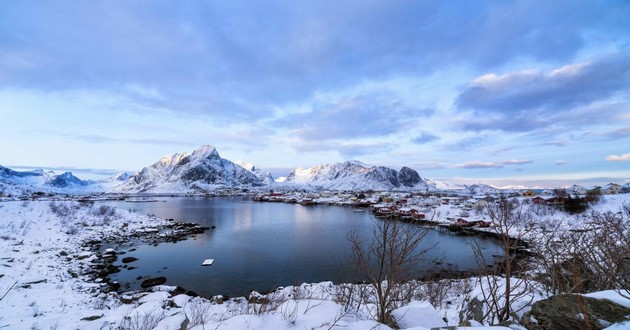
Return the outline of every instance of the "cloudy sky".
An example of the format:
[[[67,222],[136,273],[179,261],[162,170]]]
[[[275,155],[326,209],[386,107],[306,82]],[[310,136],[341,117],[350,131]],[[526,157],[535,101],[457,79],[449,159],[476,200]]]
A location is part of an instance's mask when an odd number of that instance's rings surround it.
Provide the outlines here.
[[[630,176],[630,1],[590,1],[318,1],[0,1],[0,165],[12,167],[74,168],[77,174],[105,174],[117,170],[135,171],[156,161],[163,155],[192,150],[203,144],[213,144],[224,158],[249,161],[280,176],[292,168],[356,159],[370,164],[413,167],[424,177],[461,182],[564,184],[568,182],[622,182]]]

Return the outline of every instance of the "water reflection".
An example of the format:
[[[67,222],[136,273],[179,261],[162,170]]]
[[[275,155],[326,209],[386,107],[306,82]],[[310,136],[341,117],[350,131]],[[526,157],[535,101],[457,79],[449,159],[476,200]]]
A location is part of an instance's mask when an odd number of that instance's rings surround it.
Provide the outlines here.
[[[205,226],[217,226],[196,239],[175,243],[164,243],[157,246],[141,246],[127,254],[140,259],[133,264],[137,269],[120,271],[113,278],[132,287],[139,286],[138,276],[153,276],[159,274],[167,277],[169,285],[178,285],[205,295],[223,294],[231,296],[248,294],[249,290],[268,290],[278,286],[339,279],[344,270],[343,262],[350,253],[350,244],[346,237],[349,232],[356,231],[365,238],[371,237],[373,221],[368,212],[358,213],[349,208],[329,206],[305,206],[294,204],[252,202],[243,198],[232,197],[228,198],[163,198],[166,202],[144,203],[108,202],[119,207],[131,208],[147,214],[154,214],[160,217],[199,223]],[[427,259],[444,258],[444,266],[450,263],[460,270],[467,270],[477,268],[474,255],[468,243],[472,238],[449,235],[429,230],[421,249],[437,244],[427,255]],[[492,254],[498,254],[498,247],[491,240],[475,239],[484,249],[489,261]],[[208,258],[216,259],[211,267],[201,267],[201,261]],[[418,270],[419,276],[424,270],[435,266],[430,260]]]

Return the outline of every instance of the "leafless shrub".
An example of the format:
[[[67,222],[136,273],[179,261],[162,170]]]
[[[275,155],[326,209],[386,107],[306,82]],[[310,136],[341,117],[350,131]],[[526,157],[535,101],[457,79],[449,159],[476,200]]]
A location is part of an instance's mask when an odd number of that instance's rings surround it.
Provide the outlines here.
[[[365,295],[373,298],[377,309],[375,319],[382,323],[393,324],[390,315],[391,311],[405,303],[410,301],[415,290],[417,282],[406,282],[414,275],[428,250],[418,248],[427,233],[427,229],[390,220],[375,221],[372,238],[368,240],[364,240],[355,232],[349,234],[348,238],[352,246],[352,253],[349,262],[355,276],[371,285],[375,295]]]
[[[68,217],[74,213],[75,209],[68,206],[68,204],[64,203],[57,203],[53,201],[52,200],[49,204],[50,209],[52,213],[63,219]]]
[[[116,213],[116,208],[106,205],[101,205],[101,206],[94,208],[91,209],[91,213],[96,216],[114,216]]]
[[[140,312],[136,311],[130,315],[125,316],[122,320],[120,326],[117,328],[120,330],[151,330],[155,328],[159,322],[165,318],[163,310],[159,309],[153,309],[149,310]]]
[[[198,298],[193,298],[184,306],[184,310],[190,322],[188,325],[191,328],[200,325],[205,329],[205,325],[211,320],[207,312],[208,308],[208,304],[204,299]]]
[[[630,219],[625,217],[623,212],[617,213],[608,212],[603,214],[593,216],[592,222],[582,231],[576,232],[571,235],[571,242],[576,253],[575,257],[579,257],[583,262],[582,268],[584,285],[587,290],[597,290],[614,289],[624,296],[630,299]]]

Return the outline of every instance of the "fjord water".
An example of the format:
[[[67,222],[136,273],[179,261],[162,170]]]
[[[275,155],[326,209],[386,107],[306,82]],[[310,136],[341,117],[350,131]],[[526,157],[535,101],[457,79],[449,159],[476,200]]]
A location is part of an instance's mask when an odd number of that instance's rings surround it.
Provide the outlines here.
[[[155,201],[138,203],[122,202],[107,202],[114,206],[184,222],[191,222],[214,228],[193,238],[175,243],[162,243],[157,246],[147,245],[135,246],[136,250],[127,252],[126,256],[132,256],[140,259],[128,265],[138,268],[124,270],[111,276],[123,285],[129,284],[132,289],[139,288],[139,276],[147,277],[164,276],[168,279],[166,285],[178,285],[204,296],[210,296],[220,294],[230,296],[247,296],[250,290],[264,291],[283,286],[324,281],[345,282],[353,280],[342,275],[347,269],[346,257],[352,252],[346,235],[354,231],[364,238],[371,237],[375,221],[382,221],[372,217],[369,212],[355,212],[348,207],[318,205],[306,206],[295,204],[255,202],[243,197],[199,198],[160,197],[145,199]],[[430,229],[422,244],[423,248],[434,246],[426,255],[427,261],[418,272],[418,277],[422,276],[423,269],[438,268],[464,271],[479,268],[470,244],[473,240],[480,246],[487,260],[492,260],[492,255],[499,254],[499,249],[495,242],[488,239],[459,236]],[[204,259],[215,259],[214,264],[208,267],[200,266]],[[432,260],[443,260],[438,264]]]

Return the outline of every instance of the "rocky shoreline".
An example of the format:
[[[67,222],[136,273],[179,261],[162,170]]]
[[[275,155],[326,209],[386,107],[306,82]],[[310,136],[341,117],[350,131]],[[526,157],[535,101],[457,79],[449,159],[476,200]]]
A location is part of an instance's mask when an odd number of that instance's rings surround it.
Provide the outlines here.
[[[91,268],[82,273],[88,277],[88,281],[98,284],[100,293],[109,293],[114,292],[121,294],[130,289],[129,285],[123,286],[119,283],[110,279],[110,275],[117,273],[124,269],[134,269],[133,262],[139,259],[132,257],[125,257],[126,251],[118,251],[121,247],[125,250],[133,251],[136,244],[147,244],[156,245],[167,242],[174,243],[188,239],[212,229],[193,223],[177,222],[173,219],[166,219],[167,223],[159,226],[142,228],[131,232],[126,232],[124,223],[120,235],[113,235],[99,239],[88,240],[83,243],[83,247],[86,251],[77,256],[78,260],[91,258]],[[154,286],[162,285],[168,280],[164,277],[145,278],[142,285],[142,289],[148,289]],[[177,286],[175,294],[184,293],[193,296],[198,296],[193,292]],[[79,276],[69,271],[73,277]],[[118,264],[119,259],[122,264]]]

